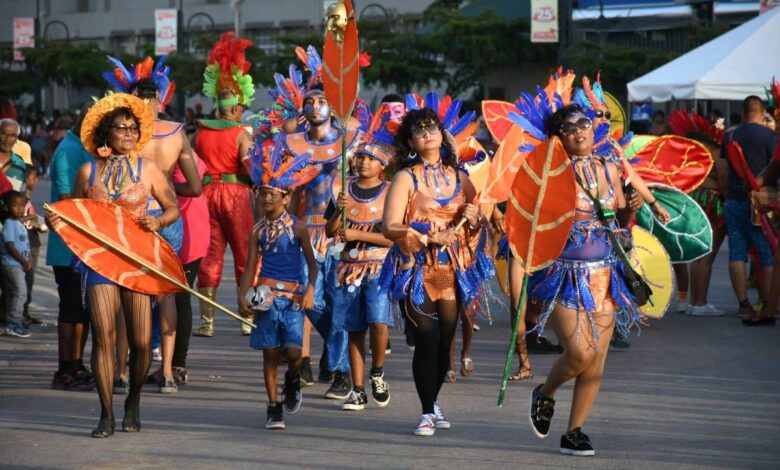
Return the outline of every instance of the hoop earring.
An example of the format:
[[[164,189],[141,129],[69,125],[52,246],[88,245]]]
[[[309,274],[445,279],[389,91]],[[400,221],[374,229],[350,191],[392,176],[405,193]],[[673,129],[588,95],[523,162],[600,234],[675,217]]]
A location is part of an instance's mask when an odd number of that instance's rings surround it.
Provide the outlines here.
[[[419,155],[417,153],[413,148],[408,154],[408,159],[410,159],[410,160],[415,158]]]
[[[112,152],[112,149],[107,146],[107,143],[104,143],[104,145],[96,150],[99,156],[106,158],[110,156]]]

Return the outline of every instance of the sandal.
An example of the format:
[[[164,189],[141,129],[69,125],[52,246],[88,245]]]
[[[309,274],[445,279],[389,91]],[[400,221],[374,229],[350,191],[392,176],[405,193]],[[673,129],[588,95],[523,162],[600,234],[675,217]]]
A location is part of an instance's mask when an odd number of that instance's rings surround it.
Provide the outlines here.
[[[469,357],[463,357],[461,360],[461,365],[460,372],[461,376],[466,377],[472,377],[474,373],[473,364],[473,360]]]
[[[444,382],[447,383],[455,383],[456,381],[456,375],[454,371],[455,370],[448,370],[445,376]]]
[[[187,369],[183,367],[173,367],[173,376],[174,380],[177,385],[183,385],[187,384],[188,378],[187,373]]]
[[[519,381],[528,379],[533,378],[532,369],[521,366],[516,373],[509,376],[508,380],[513,381]]]

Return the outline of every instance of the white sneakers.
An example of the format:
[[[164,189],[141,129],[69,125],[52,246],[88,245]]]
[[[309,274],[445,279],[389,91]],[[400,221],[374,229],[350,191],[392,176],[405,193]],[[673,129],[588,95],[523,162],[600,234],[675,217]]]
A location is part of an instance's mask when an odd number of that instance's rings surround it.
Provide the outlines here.
[[[690,315],[699,316],[720,316],[725,314],[725,312],[716,308],[714,305],[708,303],[704,305],[698,306],[689,306],[685,313]]]
[[[419,436],[433,436],[435,433],[435,414],[422,414],[420,421],[417,427],[414,432],[414,435]]]
[[[451,429],[451,424],[442,413],[442,409],[438,403],[434,403],[434,413],[430,414],[422,414],[418,425],[414,432],[414,435],[419,436],[433,436],[436,429]]]

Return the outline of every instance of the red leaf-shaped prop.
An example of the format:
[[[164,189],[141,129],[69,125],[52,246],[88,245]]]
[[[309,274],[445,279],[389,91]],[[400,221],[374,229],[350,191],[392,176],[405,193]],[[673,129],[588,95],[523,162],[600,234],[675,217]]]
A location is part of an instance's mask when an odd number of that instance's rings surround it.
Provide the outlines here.
[[[740,145],[736,141],[732,141],[727,144],[727,156],[729,161],[737,174],[742,180],[746,181],[752,191],[759,191],[759,186],[754,176],[747,163]]]
[[[482,102],[483,119],[490,133],[497,142],[503,141],[508,131],[515,124],[507,117],[510,112],[517,112],[517,109],[513,103],[503,101],[487,100]]]
[[[568,156],[558,138],[554,137],[551,141],[546,141],[538,146],[523,163],[512,185],[507,208],[507,235],[513,254],[523,266],[527,274],[549,266],[560,254],[569,236],[575,213],[576,193],[575,179]]]
[[[359,49],[358,32],[353,8],[350,0],[342,0],[346,8],[347,24],[344,33],[343,41],[339,42],[332,31],[328,31],[325,40],[323,58],[323,81],[324,91],[332,110],[340,122],[345,123],[351,115],[357,98],[359,75]]]
[[[171,246],[155,233],[144,230],[129,212],[117,205],[101,201],[85,199],[68,199],[51,204],[49,207],[63,218],[67,218],[83,226],[86,230],[82,230],[69,223],[61,222],[54,227],[67,246],[89,267],[101,275],[126,288],[151,295],[178,293],[181,289],[163,277],[151,271],[132,259],[133,256],[164,272],[184,286],[188,284],[180,261]]]
[[[521,166],[529,153],[520,151],[519,147],[527,143],[536,146],[541,142],[516,125],[512,125],[508,130],[503,139],[493,158],[485,187],[480,197],[480,202],[487,203],[499,203],[507,200],[514,180]]]
[[[672,186],[687,193],[695,189],[704,182],[714,163],[712,156],[705,146],[698,142],[684,137],[667,135],[657,138],[636,153],[631,160],[636,172],[647,182],[659,183]]]

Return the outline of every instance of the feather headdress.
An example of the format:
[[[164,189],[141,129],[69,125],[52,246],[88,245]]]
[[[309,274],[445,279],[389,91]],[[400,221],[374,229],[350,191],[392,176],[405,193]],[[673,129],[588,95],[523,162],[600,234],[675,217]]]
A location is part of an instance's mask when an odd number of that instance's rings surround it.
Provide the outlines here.
[[[274,73],[274,80],[277,88],[267,91],[274,103],[268,115],[274,128],[279,129],[289,119],[297,118],[302,113],[303,99],[305,91],[303,84],[303,75],[295,64],[289,66],[288,78],[279,73]]]
[[[575,88],[573,101],[581,106],[585,108],[604,110],[608,109],[603,89],[600,82],[600,72],[592,85],[590,80],[587,76],[583,76],[582,81],[582,88]]]
[[[356,154],[366,154],[378,160],[385,166],[389,164],[394,154],[394,146],[393,141],[397,128],[390,119],[391,115],[389,107],[385,102],[377,111],[356,150]]]
[[[170,68],[164,64],[168,56],[163,56],[158,60],[156,66],[152,57],[147,57],[141,62],[132,66],[129,70],[119,59],[107,55],[108,60],[114,65],[114,70],[103,72],[103,76],[107,82],[119,92],[131,94],[135,91],[140,82],[147,79],[152,81],[159,95],[159,100],[164,108],[171,100],[175,91],[175,83],[170,80]]]
[[[536,87],[536,97],[523,91],[515,103],[516,111],[509,112],[508,117],[512,122],[520,127],[533,138],[519,147],[521,153],[529,153],[537,146],[533,142],[542,142],[547,140],[547,124],[549,117],[565,106],[563,99],[558,93],[553,93],[552,98],[542,87]],[[608,147],[613,147],[607,141],[609,125],[605,123],[594,128],[594,152],[598,154]],[[591,119],[595,118],[595,112],[588,108],[583,108],[587,117]]]
[[[249,155],[252,163],[250,175],[254,183],[259,186],[286,192],[294,189],[309,182],[321,172],[321,167],[310,163],[310,153],[303,153],[293,157],[283,151],[284,147],[277,139],[273,146],[264,145],[258,140],[250,150]]]
[[[296,55],[303,64],[305,70],[309,72],[310,74],[305,87],[307,92],[317,89],[321,89],[322,85],[322,60],[320,55],[314,46],[309,45],[305,51],[301,46],[295,48]]]
[[[672,133],[708,144],[719,147],[723,140],[724,130],[718,128],[712,124],[704,117],[695,112],[687,112],[684,110],[673,110],[669,116],[668,123]]]
[[[772,82],[769,87],[766,91],[767,96],[767,100],[770,107],[774,107],[774,115],[776,119],[780,119],[780,83],[777,82],[773,76]]]
[[[414,110],[426,107],[430,108],[436,113],[445,129],[453,136],[458,144],[459,144],[475,133],[478,127],[476,120],[476,113],[472,111],[467,112],[459,116],[462,105],[462,101],[458,99],[453,99],[447,94],[440,100],[436,92],[431,91],[426,94],[424,99],[420,98],[417,94],[406,94],[406,106],[407,110]]]
[[[255,90],[250,73],[251,63],[246,60],[245,49],[252,45],[251,41],[240,38],[234,38],[234,32],[228,32],[223,34],[210,52],[204,74],[204,82],[202,90],[205,95],[218,101],[220,90],[231,90],[236,98],[236,103],[245,106],[249,106],[253,99]]]

